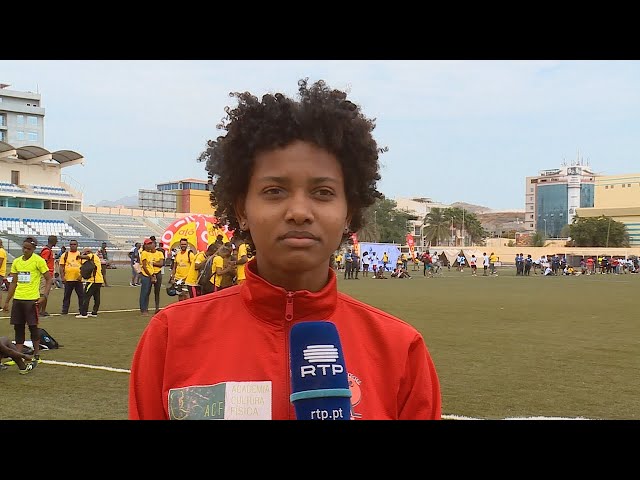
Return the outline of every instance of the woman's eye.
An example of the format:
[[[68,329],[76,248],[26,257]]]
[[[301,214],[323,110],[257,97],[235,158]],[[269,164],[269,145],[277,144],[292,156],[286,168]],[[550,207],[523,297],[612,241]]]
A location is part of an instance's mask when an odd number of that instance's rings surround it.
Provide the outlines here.
[[[265,190],[262,192],[268,195],[276,195],[282,193],[282,189],[281,189],[277,187],[271,187]]]
[[[320,196],[333,196],[334,194],[334,192],[330,189],[320,189],[315,192],[315,193]]]

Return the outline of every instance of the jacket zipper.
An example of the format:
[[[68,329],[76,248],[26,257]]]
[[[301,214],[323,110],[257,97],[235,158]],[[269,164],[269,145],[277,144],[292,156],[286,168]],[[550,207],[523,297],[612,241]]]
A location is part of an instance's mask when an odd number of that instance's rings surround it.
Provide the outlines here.
[[[285,312],[285,320],[290,323],[293,319],[293,302],[294,292],[290,291],[288,291],[286,295],[287,296]]]
[[[289,339],[290,325],[293,319],[293,302],[294,292],[288,290],[286,294],[285,319],[286,323],[285,334],[285,356],[286,354],[285,364],[289,366],[290,348]],[[287,391],[291,392],[291,379],[289,369],[287,369]],[[295,415],[291,418],[291,411],[292,407],[290,402],[288,402],[289,406],[289,419],[295,419]]]

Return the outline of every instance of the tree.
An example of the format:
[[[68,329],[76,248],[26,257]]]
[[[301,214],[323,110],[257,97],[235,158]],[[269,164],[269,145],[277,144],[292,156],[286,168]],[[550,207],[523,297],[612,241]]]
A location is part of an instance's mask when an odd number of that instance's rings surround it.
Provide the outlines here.
[[[433,208],[425,217],[424,222],[426,226],[424,229],[425,242],[438,245],[445,241],[447,241],[456,233],[451,230],[453,224],[453,229],[460,232],[464,232],[465,241],[466,245],[481,244],[489,234],[482,226],[475,214],[462,209],[458,207],[445,208],[447,209]]]
[[[542,247],[546,246],[546,238],[543,233],[537,232],[536,232],[532,235],[531,239],[531,243],[533,247]]]
[[[377,242],[402,244],[406,243],[407,226],[410,220],[416,220],[416,216],[404,211],[397,209],[397,203],[390,199],[382,198],[377,200],[374,204],[365,210],[364,217],[364,224],[358,233],[358,240],[368,242]]]
[[[423,222],[425,226],[423,229],[423,238],[424,244],[435,245],[439,245],[443,242],[446,242],[451,236],[451,216],[445,213],[447,209],[436,208],[432,208],[428,214],[424,217]]]
[[[570,227],[570,236],[575,241],[575,245],[581,247],[585,246],[594,247],[629,247],[629,235],[624,224],[616,221],[609,217],[602,215],[599,217],[588,217],[582,218],[576,215]]]

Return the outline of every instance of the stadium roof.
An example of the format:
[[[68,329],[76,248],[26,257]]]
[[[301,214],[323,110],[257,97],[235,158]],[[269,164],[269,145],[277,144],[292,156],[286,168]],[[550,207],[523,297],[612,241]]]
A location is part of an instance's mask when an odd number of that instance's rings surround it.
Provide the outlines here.
[[[24,160],[29,164],[47,163],[50,164],[58,164],[62,167],[66,167],[78,164],[84,164],[84,157],[80,154],[74,151],[68,150],[60,150],[52,152],[38,146],[31,146],[15,147],[5,142],[0,142],[0,158],[19,160]]]

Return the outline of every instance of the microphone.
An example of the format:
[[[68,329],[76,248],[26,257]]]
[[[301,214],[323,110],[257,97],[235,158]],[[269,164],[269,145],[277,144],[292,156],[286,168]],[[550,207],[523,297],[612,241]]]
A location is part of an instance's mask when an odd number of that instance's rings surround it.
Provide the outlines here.
[[[351,412],[350,391],[345,363],[337,328],[331,321],[306,321],[292,326],[290,333],[290,368],[292,391],[290,400],[294,406],[297,420],[350,420]]]

